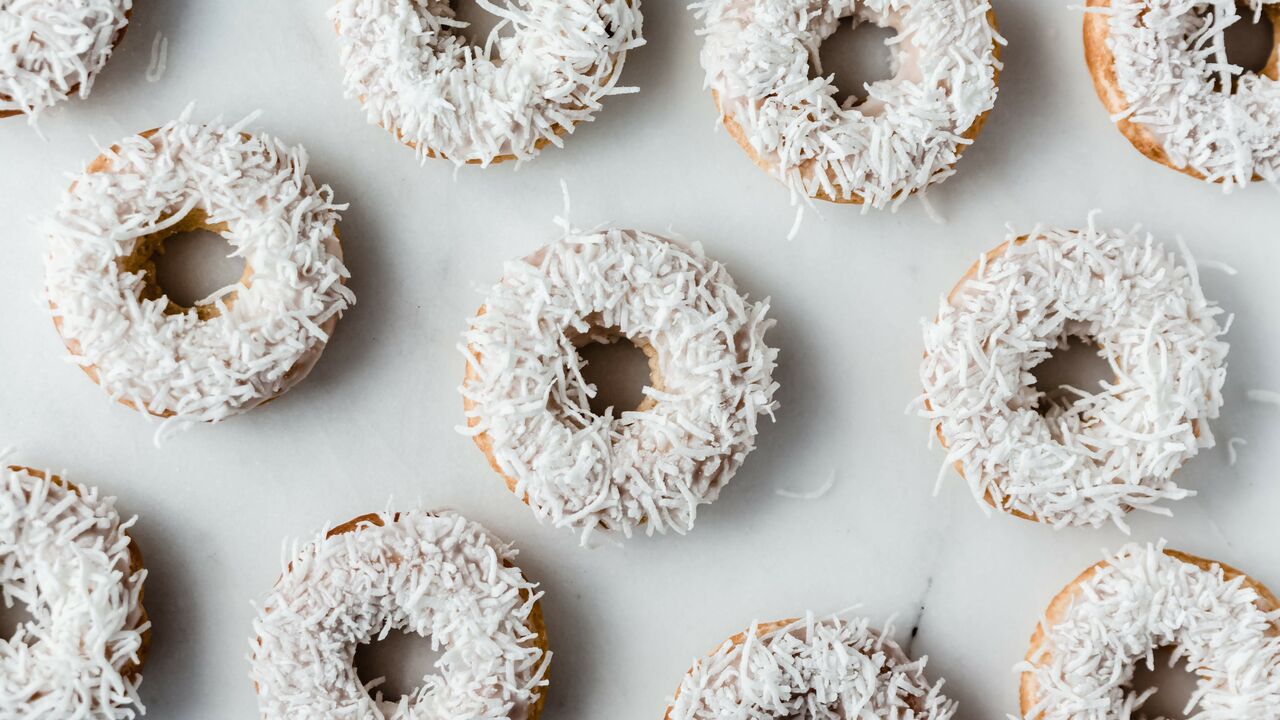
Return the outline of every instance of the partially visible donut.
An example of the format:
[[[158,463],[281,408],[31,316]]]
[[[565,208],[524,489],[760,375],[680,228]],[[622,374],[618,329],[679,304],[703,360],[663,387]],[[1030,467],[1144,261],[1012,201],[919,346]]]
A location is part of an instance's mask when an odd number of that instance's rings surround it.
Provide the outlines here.
[[[550,653],[539,600],[542,594],[514,563],[516,551],[479,525],[451,512],[377,513],[361,516],[321,534],[291,559],[255,618],[250,670],[262,717],[271,720],[302,718],[374,718],[440,720],[459,718],[536,720],[544,706]],[[352,664],[357,647],[396,631],[414,632],[443,650],[433,669],[414,692],[395,702],[370,696]]]
[[[845,3],[822,0],[701,0],[693,6],[704,22],[702,65],[725,127],[757,165],[801,196],[842,203],[856,203],[878,208],[894,205],[953,175],[961,153],[975,140],[995,102],[1002,63],[995,17],[987,0],[853,0]],[[867,101],[856,105],[837,101],[838,88],[816,68],[819,47],[846,19],[894,28],[899,33],[892,48],[895,77],[869,84]]]
[[[301,381],[317,362],[342,312],[353,303],[336,228],[341,209],[328,186],[317,186],[307,173],[307,153],[269,136],[244,134],[238,126],[192,124],[185,113],[177,122],[125,139],[94,161],[72,184],[47,227],[52,246],[47,259],[46,291],[56,327],[79,366],[113,398],[140,411],[179,421],[219,421],[273,399]],[[156,282],[153,258],[169,237],[199,227],[221,234],[247,263],[244,278],[189,309],[171,302]]]
[[[903,720],[945,720],[954,716],[957,705],[940,692],[943,682],[931,683],[924,673],[928,658],[913,660],[884,632],[871,627],[865,618],[819,620],[811,616],[756,625],[730,638],[706,658],[695,661],[677,689],[663,720],[721,720],[725,718],[766,718],[782,720],[797,718],[899,718]]]
[[[1011,238],[979,259],[941,303],[936,317],[924,330],[925,353],[921,368],[924,412],[948,452],[946,459],[966,479],[974,496],[1004,512],[1058,526],[1097,526],[1110,522],[1124,527],[1124,514],[1135,508],[1160,511],[1159,503],[1191,495],[1171,478],[1184,462],[1215,442],[1208,423],[1221,409],[1228,345],[1222,341],[1221,308],[1205,298],[1191,257],[1180,263],[1146,232],[1096,229],[1092,217],[1085,230],[1038,229],[1029,236]],[[1035,388],[1034,368],[1074,338],[1096,344],[1116,375],[1096,393],[1071,388],[1073,399],[1051,400]]]
[[[510,35],[498,34],[497,27],[482,48],[455,31],[461,25],[449,0],[339,0],[330,13],[339,37],[346,95],[360,100],[369,122],[382,126],[423,157],[442,157],[457,163],[487,165],[508,160],[528,161],[549,143],[558,147],[578,123],[592,121],[605,96],[635,91],[618,85],[627,52],[643,44],[639,0],[589,0],[567,3],[557,0],[509,0],[483,6],[502,18],[501,25],[513,29]]]
[[[1196,178],[1222,184],[1226,190],[1255,181],[1280,182],[1280,0],[1089,0],[1084,22],[1085,57],[1098,95],[1118,128],[1136,149],[1152,160]],[[1231,23],[1259,20],[1265,14],[1274,27],[1276,47],[1262,72],[1253,72],[1231,64],[1226,55],[1224,33]]]
[[[0,5],[0,118],[26,114],[33,124],[43,111],[77,93],[83,98],[88,96],[97,73],[102,69],[125,33],[132,13],[132,0],[44,0],[40,2],[7,2]]]
[[[1130,685],[1138,662],[1152,663],[1152,651],[1169,646],[1199,678],[1197,719],[1280,718],[1280,601],[1260,582],[1227,565],[1166,549],[1163,541],[1154,545],[1131,545],[1082,573],[1053,599],[1036,629],[1021,669],[1020,706],[1025,720],[1083,720],[1140,716],[1143,698]]]
[[[152,636],[143,602],[145,573],[139,548],[127,532],[137,518],[122,521],[115,508],[115,498],[100,496],[96,489],[73,485],[54,475],[21,466],[0,467],[0,573],[0,595],[7,606],[16,601],[24,605],[32,620],[19,625],[12,637],[0,640],[0,718],[91,718],[101,720],[128,720],[144,712],[137,691]]]
[[[649,533],[692,529],[699,505],[713,501],[754,447],[759,415],[773,413],[775,351],[766,345],[768,301],[749,302],[722,265],[671,241],[638,231],[607,230],[589,233],[569,232],[563,239],[509,264],[465,334],[466,373],[462,387],[468,432],[509,487],[543,520],[581,532],[584,544],[595,530],[629,536],[642,523]],[[629,339],[648,355],[652,378],[639,408],[611,408],[603,417],[591,412],[588,399],[596,392],[583,378],[580,345]]]

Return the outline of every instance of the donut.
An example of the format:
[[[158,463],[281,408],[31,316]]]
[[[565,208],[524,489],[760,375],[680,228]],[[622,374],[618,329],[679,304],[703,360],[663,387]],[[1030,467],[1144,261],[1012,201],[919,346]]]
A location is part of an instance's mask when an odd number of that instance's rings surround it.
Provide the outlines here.
[[[1124,136],[1147,158],[1196,178],[1222,184],[1226,191],[1255,181],[1280,182],[1280,0],[1089,0],[1084,22],[1085,57],[1099,98]],[[1264,70],[1259,74],[1231,64],[1225,54],[1224,31],[1235,22],[1261,21],[1263,13],[1273,22],[1276,48]]]
[[[701,63],[725,128],[757,165],[790,188],[792,195],[877,208],[900,205],[907,197],[951,176],[961,154],[977,137],[996,100],[1001,63],[1000,48],[1002,44],[988,0],[700,0],[692,6],[704,24]],[[868,100],[860,104],[838,102],[833,76],[810,78],[811,70],[822,75],[817,49],[848,18],[856,24],[867,22],[897,30],[892,59],[895,77],[867,85]]]
[[[1171,477],[1184,462],[1215,443],[1207,421],[1219,416],[1228,345],[1220,339],[1227,329],[1217,321],[1223,310],[1204,298],[1195,263],[1185,250],[1182,264],[1144,231],[1100,230],[1091,216],[1085,230],[1041,229],[1009,240],[979,258],[940,305],[936,318],[924,325],[923,410],[948,453],[946,458],[968,482],[973,495],[1001,511],[1056,526],[1099,526],[1109,521],[1124,529],[1124,515],[1133,508],[1168,514],[1159,503],[1195,494],[1178,486]],[[1051,399],[1035,389],[1034,368],[1075,338],[1096,345],[1115,375],[1096,393],[1066,387],[1075,399]]]
[[[706,658],[696,661],[681,682],[663,720],[719,720],[724,718],[841,720],[845,718],[894,718],[900,720],[943,720],[954,717],[957,705],[941,693],[943,682],[931,683],[925,675],[926,657],[913,661],[886,633],[871,627],[865,618],[816,620],[811,613],[804,618],[757,624],[729,639]]]
[[[192,124],[186,112],[178,121],[124,140],[97,158],[76,178],[46,225],[51,244],[46,263],[46,293],[56,327],[76,363],[113,398],[132,408],[174,421],[219,421],[273,399],[301,381],[315,365],[342,312],[353,303],[336,228],[340,210],[328,185],[318,187],[307,173],[307,152],[266,135],[249,135],[236,126]],[[172,235],[202,227],[223,236],[247,264],[243,279],[189,308],[173,303],[157,283],[153,259]]]
[[[124,35],[132,13],[132,0],[43,0],[39,2],[8,2],[0,6],[0,118],[26,114],[31,123],[35,124],[41,112],[77,93],[82,98],[89,96],[93,82]]]
[[[1158,544],[1130,545],[1084,572],[1054,598],[1035,631],[1025,661],[1021,663],[1020,706],[1025,720],[1082,720],[1088,718],[1142,717],[1141,708],[1149,694],[1137,694],[1131,686],[1136,666],[1143,661],[1151,669],[1154,649],[1172,646],[1175,657],[1186,660],[1188,670],[1199,675],[1195,719],[1280,718],[1280,602],[1261,583],[1226,565],[1170,550],[1162,540]]]
[[[127,532],[137,519],[122,520],[115,507],[115,499],[99,495],[96,489],[72,485],[56,475],[20,466],[0,466],[0,559],[0,594],[6,607],[21,603],[31,616],[7,639],[0,638],[0,716],[7,718],[89,718],[107,720],[134,718],[145,712],[137,692],[150,641],[150,624],[142,604],[145,577],[141,554]]]
[[[639,0],[586,0],[570,3],[554,0],[510,0],[481,6],[502,19],[482,48],[455,31],[465,26],[447,0],[339,0],[329,13],[338,33],[346,95],[361,102],[369,122],[383,127],[423,158],[442,157],[459,164],[488,165],[506,160],[529,161],[547,144],[559,146],[578,123],[591,121],[606,96],[635,91],[618,85],[627,52],[643,44]],[[512,35],[500,37],[497,30],[505,26],[513,29]]]
[[[493,468],[541,520],[579,532],[584,545],[594,531],[628,537],[642,523],[648,533],[691,530],[699,504],[713,502],[755,445],[758,414],[773,413],[775,351],[764,343],[769,301],[753,302],[739,292],[724,266],[669,240],[638,231],[611,229],[587,233],[574,232],[522,259],[508,263],[463,337],[467,366],[462,388],[467,428]],[[610,408],[603,417],[593,414],[588,404],[596,389],[582,378],[579,346],[629,340],[648,355],[651,377],[638,408]]]
[[[444,720],[450,718],[536,720],[544,705],[550,655],[537,587],[513,563],[517,552],[478,524],[451,512],[366,514],[325,532],[290,560],[256,617],[250,660],[261,716],[269,720],[292,718],[371,718]],[[393,631],[415,632],[443,651],[434,670],[412,694],[394,702],[371,696],[352,665],[357,646],[385,637]]]

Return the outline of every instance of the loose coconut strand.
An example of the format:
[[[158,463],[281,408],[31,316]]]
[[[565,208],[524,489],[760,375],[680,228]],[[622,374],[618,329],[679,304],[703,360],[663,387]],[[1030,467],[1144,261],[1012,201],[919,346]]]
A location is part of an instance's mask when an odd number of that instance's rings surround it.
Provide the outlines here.
[[[1253,18],[1240,15],[1236,0],[1111,0],[1111,8],[1090,9],[1109,16],[1109,47],[1114,55],[1116,80],[1130,107],[1115,119],[1127,119],[1148,129],[1162,146],[1174,166],[1190,168],[1229,191],[1259,178],[1274,185],[1280,182],[1280,82],[1229,63],[1223,38],[1227,27],[1237,22],[1259,21],[1265,6],[1276,6],[1280,0],[1240,0],[1252,12]],[[1226,88],[1236,87],[1233,92],[1216,89],[1215,82]]]
[[[642,46],[640,0],[511,0],[500,5],[480,0],[481,8],[503,18],[480,49],[454,31],[463,26],[445,0],[340,0],[329,13],[338,29],[346,95],[361,100],[369,122],[384,127],[415,148],[421,158],[439,155],[459,163],[476,162],[485,166],[507,155],[522,161],[533,158],[543,144],[562,145],[561,133],[571,133],[577,123],[591,121],[606,96],[637,91],[617,85],[627,51]],[[497,35],[504,24],[515,29],[509,38]]]
[[[756,443],[757,415],[773,412],[775,350],[765,345],[769,300],[754,304],[738,291],[724,266],[670,241],[641,232],[613,229],[585,234],[575,231],[527,258],[505,264],[503,277],[485,299],[483,314],[472,319],[460,350],[467,356],[472,375],[459,390],[474,405],[467,415],[473,426],[461,431],[489,437],[493,459],[540,519],[581,531],[584,545],[595,530],[629,536],[642,523],[649,534],[692,529],[699,504],[713,502]],[[646,387],[643,392],[653,407],[597,416],[588,407],[595,390],[581,376],[582,361],[573,342],[584,337],[610,341],[618,335],[645,341],[656,349],[662,388]]]
[[[927,658],[911,661],[885,633],[872,629],[865,618],[816,620],[810,612],[805,619],[763,634],[754,623],[741,643],[727,642],[708,658],[696,660],[680,686],[668,712],[668,720],[721,720],[725,718],[768,718],[808,720],[844,720],[848,718],[894,718],[898,720],[945,720],[953,716],[957,706],[941,693],[943,682],[931,684],[924,674]]]
[[[108,395],[154,414],[170,416],[170,423],[221,420],[256,406],[300,381],[323,348],[337,318],[355,299],[344,283],[349,274],[342,262],[334,230],[341,210],[328,186],[317,186],[307,173],[308,154],[267,135],[246,135],[240,131],[253,117],[233,126],[192,124],[189,107],[179,120],[166,124],[150,137],[132,136],[106,152],[109,169],[79,174],[45,227],[53,245],[47,259],[47,297],[64,338],[78,350],[73,361],[93,370]],[[249,288],[237,283],[215,294],[215,299],[233,290],[237,297],[229,307],[217,299],[218,317],[200,320],[195,310],[165,315],[168,299],[143,300],[144,274],[120,272],[116,263],[133,252],[137,239],[178,223],[194,210],[206,212],[209,223],[226,223],[228,241],[254,272]]]
[[[381,513],[375,521],[362,521],[358,530],[326,537],[325,533],[286,560],[279,580],[255,618],[250,660],[263,718],[373,718],[441,720],[456,718],[522,719],[545,683],[549,655],[538,647],[528,618],[541,594],[512,563],[517,552],[478,525],[452,512]],[[433,649],[443,651],[435,667],[413,694],[396,703],[372,700],[351,664],[357,646],[387,637],[393,631],[413,632],[430,639]]]
[[[103,68],[112,53],[114,44],[128,23],[127,13],[131,10],[133,0],[10,0],[0,5],[0,114],[17,111],[26,114],[30,123],[34,125],[43,111],[66,99],[75,91],[82,98],[88,96],[97,73]]]
[[[953,175],[962,149],[973,141],[962,137],[994,105],[997,93],[996,76],[1001,67],[994,46],[1004,42],[987,20],[987,0],[700,0],[689,6],[704,23],[702,60],[707,86],[717,93],[723,116],[740,124],[755,152],[793,192],[793,199],[823,195],[836,200],[861,200],[867,208],[897,207],[910,195]],[[901,25],[894,62],[914,72],[868,85],[868,101],[861,108],[840,106],[832,76],[809,78],[821,43],[835,32],[841,20],[853,16],[856,20]]]
[[[1258,593],[1240,577],[1228,581],[1219,565],[1208,571],[1165,554],[1164,540],[1156,544],[1126,546],[1075,589],[1074,598],[1062,618],[1042,623],[1046,635],[1040,652],[1017,666],[1015,671],[1032,673],[1039,689],[1038,703],[1024,716],[1029,720],[1107,720],[1120,717],[1141,717],[1140,708],[1150,694],[1139,695],[1130,687],[1136,665],[1144,659],[1148,667],[1154,666],[1153,649],[1172,646],[1174,658],[1185,659],[1188,671],[1199,676],[1193,700],[1199,708],[1188,720],[1232,720],[1280,717],[1280,612],[1262,610]]]
[[[146,571],[131,574],[128,531],[137,518],[122,521],[114,508],[115,498],[100,496],[95,488],[79,487],[78,494],[55,482],[47,471],[42,479],[20,469],[0,467],[0,593],[7,608],[18,602],[28,609],[32,619],[18,626],[11,639],[0,639],[0,720],[29,720],[33,718],[89,718],[95,720],[128,720],[145,712],[137,692],[142,675],[123,672],[138,661],[144,634],[151,624],[145,621],[140,599]]]
[[[1215,443],[1207,421],[1219,416],[1228,345],[1218,339],[1226,330],[1216,321],[1222,310],[1204,298],[1193,261],[1180,264],[1147,233],[1097,229],[1091,216],[1086,230],[1036,229],[1025,243],[1010,237],[1007,249],[990,258],[983,254],[974,275],[941,302],[937,317],[924,328],[925,357],[921,369],[926,415],[949,448],[945,464],[957,463],[976,498],[989,500],[1004,511],[1020,512],[1056,526],[1123,524],[1123,515],[1131,509],[1165,512],[1157,503],[1191,496],[1170,478],[1185,461]],[[1074,337],[1098,343],[1116,376],[1096,395],[1072,387],[1076,400],[1043,407],[1048,400],[1034,389],[1033,368]]]

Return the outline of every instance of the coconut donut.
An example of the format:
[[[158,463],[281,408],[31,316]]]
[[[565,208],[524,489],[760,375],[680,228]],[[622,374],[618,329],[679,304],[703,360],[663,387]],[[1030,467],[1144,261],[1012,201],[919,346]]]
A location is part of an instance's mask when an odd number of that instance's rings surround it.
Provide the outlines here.
[[[271,136],[242,134],[240,126],[196,125],[184,114],[177,122],[121,141],[90,164],[65,194],[47,228],[52,245],[47,260],[47,297],[56,326],[76,363],[113,398],[138,410],[177,421],[219,421],[275,398],[303,379],[316,363],[342,311],[353,303],[336,228],[340,209],[329,186],[317,186],[308,174],[305,149],[287,146]],[[156,282],[153,258],[170,236],[200,227],[223,235],[246,264],[245,277],[189,309],[172,302]]]
[[[1126,138],[1148,158],[1192,176],[1223,185],[1227,191],[1254,181],[1280,182],[1280,0],[1089,0],[1084,25],[1086,59],[1099,97]],[[1265,69],[1259,74],[1231,64],[1225,54],[1224,31],[1236,22],[1260,21],[1264,13],[1275,26],[1276,46]]]
[[[370,123],[381,125],[422,157],[443,157],[458,163],[488,165],[505,160],[530,160],[548,143],[559,147],[578,123],[591,121],[606,96],[636,91],[618,85],[627,51],[642,45],[639,0],[587,0],[571,3],[554,0],[513,0],[480,6],[502,19],[480,48],[455,31],[468,25],[457,19],[449,0],[339,0],[329,13],[337,28],[347,97],[359,99]],[[514,29],[510,36],[498,35],[503,26]]]
[[[11,638],[0,640],[0,719],[59,718],[130,719],[144,712],[137,692],[150,640],[150,624],[142,604],[145,577],[141,554],[127,532],[137,519],[122,520],[114,507],[115,498],[100,496],[95,489],[75,486],[54,475],[24,467],[0,467],[0,592],[6,607],[22,604],[32,619],[19,625]]]
[[[648,533],[691,530],[699,504],[712,502],[755,446],[758,415],[775,410],[773,372],[776,351],[765,345],[769,300],[753,304],[740,292],[723,266],[706,258],[698,245],[691,250],[644,232],[614,229],[587,233],[573,232],[525,258],[508,263],[465,335],[466,375],[462,388],[469,433],[514,494],[522,498],[540,519],[581,532],[584,545],[593,531],[629,535],[643,522]],[[593,414],[588,405],[596,389],[584,380],[578,347],[594,342],[607,343],[626,338],[648,355],[651,375],[640,407]]]
[[[88,96],[97,73],[104,67],[116,45],[124,36],[132,12],[132,0],[43,0],[35,2],[0,2],[0,118],[25,114],[33,124],[41,112],[77,93],[83,98]]]
[[[300,718],[372,718],[438,720],[457,718],[536,720],[544,705],[550,655],[537,589],[513,563],[517,552],[479,525],[451,512],[376,513],[358,517],[321,535],[289,561],[255,619],[251,664],[261,715],[268,720]],[[371,696],[352,665],[357,646],[385,637],[392,631],[416,632],[442,651],[434,670],[413,693],[393,702]]]
[[[701,0],[692,6],[705,24],[702,64],[726,129],[758,166],[791,188],[793,195],[878,208],[898,205],[910,195],[952,176],[961,153],[978,135],[996,100],[1002,39],[996,30],[994,14],[986,0]],[[893,28],[899,34],[892,43],[895,77],[867,85],[868,100],[860,104],[839,103],[833,76],[823,77],[817,50],[845,19]]]
[[[847,718],[894,718],[900,720],[944,720],[955,715],[956,704],[941,693],[943,682],[931,683],[925,676],[926,657],[913,662],[885,632],[872,628],[866,618],[815,620],[811,613],[804,618],[755,625],[729,639],[705,659],[697,660],[682,681],[663,719],[668,720],[720,720],[724,718],[811,718],[815,720],[843,720]]]
[[[921,371],[925,415],[948,452],[946,460],[967,480],[974,496],[1005,512],[1059,526],[1099,526],[1109,521],[1124,528],[1123,516],[1132,508],[1167,513],[1158,503],[1193,495],[1173,482],[1172,475],[1187,460],[1214,443],[1207,421],[1219,416],[1228,345],[1219,339],[1226,331],[1218,321],[1222,310],[1204,298],[1193,259],[1180,263],[1146,232],[1097,229],[1091,216],[1086,230],[1037,229],[1027,236],[1013,238],[982,256],[941,303],[937,317],[924,328],[925,353]],[[1096,344],[1116,376],[1096,394],[1064,387],[1075,398],[1051,400],[1035,389],[1034,368],[1074,338]]]
[[[1021,671],[1021,715],[1027,720],[1075,720],[1142,717],[1140,709],[1151,693],[1137,694],[1130,686],[1139,661],[1152,668],[1154,649],[1172,647],[1176,658],[1185,659],[1189,671],[1199,675],[1195,720],[1231,720],[1280,717],[1280,602],[1263,585],[1241,572],[1219,563],[1166,549],[1163,541],[1155,545],[1131,545],[1085,571],[1053,600],[1032,637],[1027,659],[1016,668]]]

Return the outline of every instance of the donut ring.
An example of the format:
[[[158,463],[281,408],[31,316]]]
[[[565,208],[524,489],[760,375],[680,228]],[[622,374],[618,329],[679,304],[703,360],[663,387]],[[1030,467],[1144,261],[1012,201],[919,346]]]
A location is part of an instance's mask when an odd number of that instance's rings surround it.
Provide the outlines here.
[[[132,0],[56,0],[49,2],[7,4],[0,8],[0,119],[25,114],[33,125],[41,112],[78,93],[81,98],[88,97],[94,80],[124,36],[132,14]]]
[[[974,495],[1005,513],[1058,526],[1098,526],[1110,521],[1124,528],[1123,515],[1136,508],[1166,513],[1156,503],[1190,496],[1170,478],[1184,462],[1215,442],[1206,422],[1218,416],[1228,345],[1218,338],[1226,331],[1216,320],[1222,311],[1203,297],[1194,263],[1180,264],[1146,233],[1097,230],[1091,217],[1086,231],[1042,230],[1010,240],[982,256],[941,303],[937,317],[924,328],[925,354],[921,369],[925,415],[948,451],[947,460],[967,480]],[[1117,376],[1095,395],[1071,388],[1078,398],[1070,404],[1049,401],[1034,388],[1033,368],[1074,337],[1096,343]]]
[[[463,338],[467,367],[462,387],[468,432],[506,483],[543,520],[581,532],[584,544],[593,531],[629,535],[642,522],[649,533],[692,529],[698,505],[713,501],[754,447],[758,415],[775,409],[772,374],[776,352],[764,344],[769,300],[754,304],[738,292],[725,267],[666,239],[627,229],[582,234],[575,231],[521,260],[508,263]],[[592,342],[611,342],[626,337],[648,355],[652,378],[639,408],[596,416],[588,405],[596,390],[582,378],[579,346]]]
[[[875,208],[899,205],[905,198],[953,175],[962,151],[977,138],[995,102],[1001,68],[999,36],[993,11],[986,0],[854,0],[843,4],[820,0],[702,0],[692,5],[704,24],[703,69],[725,128],[756,164],[799,196],[839,203],[865,204]],[[893,58],[895,78],[868,84],[868,100],[860,105],[840,105],[831,76],[810,80],[810,69],[817,64],[818,48],[846,18],[893,28],[899,33]]]
[[[123,521],[116,512],[114,498],[100,496],[95,489],[78,487],[57,476],[26,467],[0,467],[0,558],[0,592],[6,605],[24,603],[32,619],[20,625],[10,639],[0,639],[0,694],[5,698],[4,717],[82,717],[131,720],[143,711],[137,692],[151,640],[150,624],[143,603],[145,577],[141,553],[127,531],[137,518]]]
[[[1163,541],[1155,545],[1131,545],[1085,571],[1054,598],[1032,637],[1027,659],[1021,664],[1020,706],[1026,720],[1071,720],[1078,718],[1138,717],[1142,699],[1129,687],[1137,663],[1145,658],[1150,666],[1152,650],[1173,645],[1176,656],[1187,659],[1188,669],[1200,676],[1198,718],[1260,718],[1280,715],[1280,602],[1265,586],[1232,567],[1165,548]]]
[[[1221,184],[1227,191],[1254,181],[1280,182],[1280,3],[1268,0],[1089,0],[1084,22],[1085,56],[1098,96],[1123,135],[1145,157],[1195,178]],[[1275,32],[1275,49],[1260,74],[1239,69],[1220,71],[1216,63],[1229,64],[1190,46],[1221,47],[1225,27],[1235,21],[1248,22],[1253,13],[1269,17]],[[1232,93],[1217,89],[1229,85]]]
[[[640,4],[632,0],[591,0],[568,4],[555,0],[507,0],[499,5],[481,1],[482,7],[516,30],[511,36],[499,37],[496,28],[481,49],[453,30],[463,26],[448,0],[339,0],[330,12],[338,33],[347,96],[360,100],[369,122],[384,127],[423,158],[441,157],[459,164],[489,165],[507,160],[529,161],[548,143],[558,147],[579,122],[591,122],[605,97],[636,90],[617,86],[627,51],[642,45]]]
[[[307,154],[266,135],[247,135],[237,127],[194,125],[184,115],[179,120],[122,141],[91,163],[67,191],[47,229],[53,246],[47,258],[46,292],[56,327],[73,358],[113,398],[134,409],[178,421],[219,421],[273,399],[301,381],[316,363],[342,312],[353,303],[336,228],[340,210],[328,186],[317,187],[306,171]],[[171,302],[156,282],[153,258],[169,237],[200,227],[223,235],[247,264],[242,279],[189,309]]]
[[[325,532],[290,562],[255,618],[251,673],[263,719],[308,717],[445,720],[464,717],[536,720],[544,707],[550,651],[536,584],[529,582],[513,561],[517,552],[477,524],[451,512],[366,514]],[[444,649],[435,669],[412,695],[395,702],[371,698],[352,664],[357,646],[385,636],[393,630],[413,631]]]
[[[884,632],[871,628],[866,618],[843,620],[837,617],[818,622],[812,615],[753,626],[726,641],[705,659],[695,661],[677,689],[663,720],[718,720],[722,718],[832,718],[879,717],[909,720],[945,720],[955,715],[957,705],[941,693],[942,681],[933,684],[925,677],[926,656],[915,662]]]

